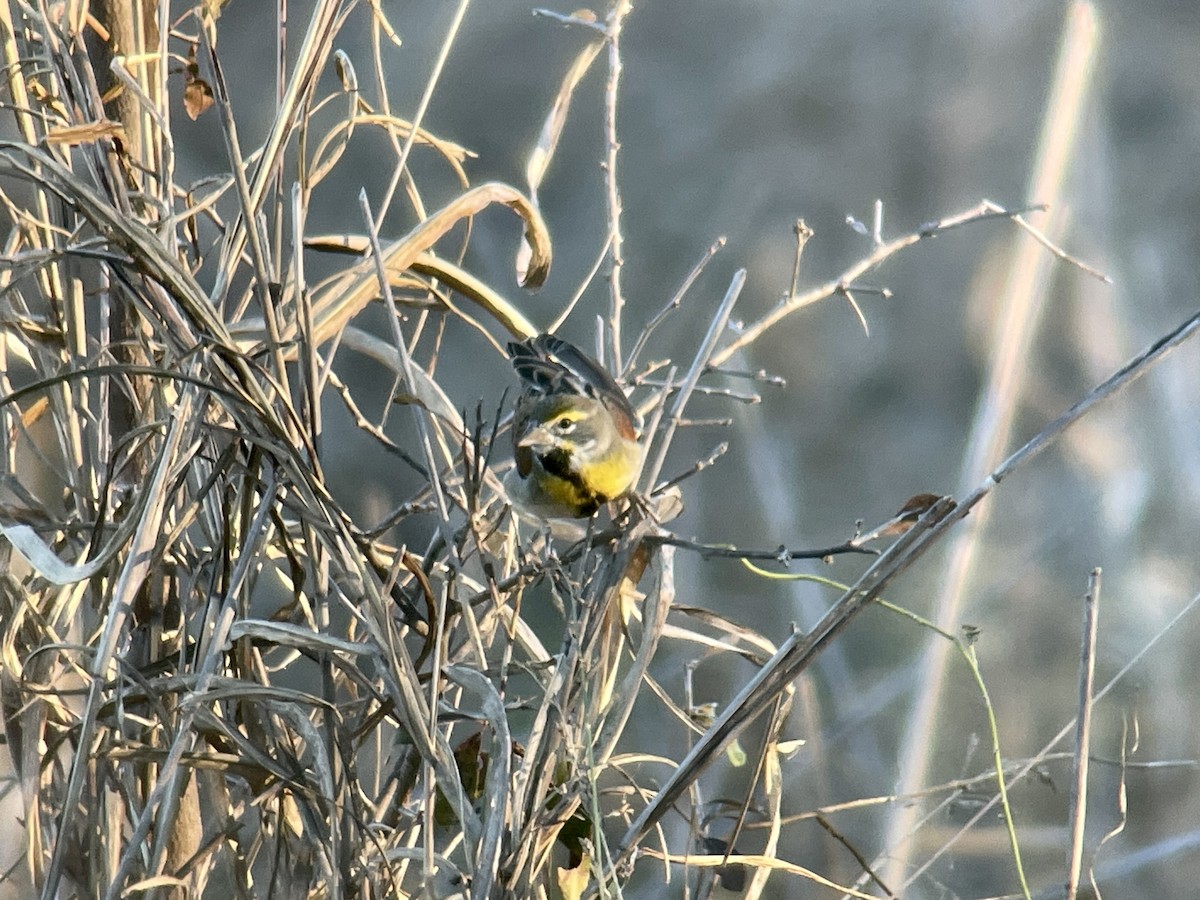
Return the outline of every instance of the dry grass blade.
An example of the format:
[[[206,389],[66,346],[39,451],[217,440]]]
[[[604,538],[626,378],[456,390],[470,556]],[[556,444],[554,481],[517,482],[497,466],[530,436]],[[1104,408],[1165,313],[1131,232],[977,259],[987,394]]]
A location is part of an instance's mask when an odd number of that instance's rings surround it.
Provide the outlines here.
[[[1119,755],[1120,777],[1116,797],[1117,821],[1103,836],[1097,846],[1093,856],[1098,856],[1103,846],[1124,832],[1127,824],[1128,808],[1127,769],[1127,757],[1137,751],[1139,743],[1139,730],[1136,716],[1131,723],[1128,718],[1123,719]],[[1089,881],[1093,894],[1099,900],[1102,896],[1096,880],[1094,858],[1088,869]]]
[[[586,45],[576,57],[564,76],[554,100],[543,124],[541,132],[526,164],[526,180],[530,196],[536,202],[538,189],[552,161],[564,128],[575,91],[605,43],[601,40],[596,40]]]
[[[134,603],[134,596],[148,576],[153,550],[162,525],[168,499],[166,488],[167,474],[178,462],[176,455],[190,426],[190,409],[195,400],[194,391],[188,390],[181,398],[174,426],[168,432],[146,494],[147,500],[131,542],[130,553],[125,559],[113,590],[110,607],[91,667],[92,678],[80,726],[79,744],[83,747],[91,747],[100,711],[101,688],[114,663],[114,659]],[[75,757],[65,789],[60,830],[68,831],[68,813],[78,807],[84,787],[88,761],[85,753]],[[42,898],[54,897],[63,874],[70,842],[61,839],[55,845],[42,889]]]
[[[480,843],[475,853],[478,863],[475,887],[480,896],[491,896],[493,878],[497,868],[503,838],[509,822],[507,803],[510,772],[509,767],[513,746],[503,702],[492,683],[477,670],[459,666],[449,666],[446,672],[447,676],[480,696],[483,702],[483,713],[493,733],[491,763],[488,767],[483,794],[486,802],[482,817]]]
[[[342,5],[338,0],[318,0],[314,4],[288,80],[270,125],[270,130],[259,157],[257,167],[248,185],[246,208],[250,214],[249,221],[244,217],[235,220],[226,239],[213,296],[224,297],[248,239],[248,228],[255,227],[268,195],[282,166],[282,159],[321,73],[333,49],[333,41],[339,17],[343,14]]]
[[[510,186],[499,183],[487,183],[468,190],[429,217],[404,237],[382,248],[380,260],[389,280],[404,274],[459,221],[477,214],[492,204],[506,205],[521,217],[525,225],[525,237],[533,251],[521,283],[527,287],[539,287],[544,281],[550,268],[551,250],[549,234],[540,214],[527,198]],[[380,282],[375,270],[375,263],[367,259],[314,297],[312,305],[313,326],[311,340],[319,346],[337,335],[362,309],[379,296]],[[262,340],[262,323],[248,322],[237,331],[242,344],[247,347]],[[280,339],[286,342],[296,340],[296,323],[290,323],[281,329]]]

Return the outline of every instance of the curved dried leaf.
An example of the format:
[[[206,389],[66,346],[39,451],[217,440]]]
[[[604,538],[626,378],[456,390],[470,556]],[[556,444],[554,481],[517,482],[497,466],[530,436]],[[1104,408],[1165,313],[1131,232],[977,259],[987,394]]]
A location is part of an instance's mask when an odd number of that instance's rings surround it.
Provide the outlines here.
[[[428,252],[420,254],[410,267],[412,271],[438,280],[482,308],[511,335],[520,339],[526,339],[539,333],[539,329],[528,320],[515,306],[490,286],[457,264]],[[364,236],[344,234],[316,235],[305,240],[304,247],[334,252],[366,253],[369,249],[369,242]],[[393,278],[391,286],[395,287],[402,282]]]
[[[383,250],[383,265],[389,276],[402,274],[413,266],[417,259],[461,220],[477,214],[490,205],[497,203],[507,206],[520,216],[525,223],[525,236],[532,250],[531,262],[522,282],[523,286],[532,288],[541,286],[547,277],[551,262],[551,248],[548,230],[540,214],[527,197],[509,185],[493,181],[467,191],[428,218],[409,233]],[[380,293],[375,263],[369,260],[360,264],[343,279],[325,289],[313,302],[313,340],[318,345],[331,338]],[[285,335],[285,340],[294,337],[295,326],[293,322],[290,334]]]
[[[8,526],[0,525],[0,532],[39,575],[56,585],[67,585],[88,579],[100,571],[109,562],[109,555],[103,554],[90,562],[78,565],[73,565],[62,561],[30,526],[17,524]]]
[[[543,124],[539,138],[526,165],[526,178],[531,197],[536,201],[537,192],[555,152],[563,130],[575,90],[595,59],[604,43],[602,38],[587,44],[575,59],[565,75],[549,112]]]
[[[234,622],[230,628],[230,640],[236,640],[243,636],[255,638],[279,645],[301,649],[324,652],[339,652],[354,655],[377,653],[377,648],[372,644],[347,641],[300,626],[282,622],[274,622],[258,619],[245,619]]]

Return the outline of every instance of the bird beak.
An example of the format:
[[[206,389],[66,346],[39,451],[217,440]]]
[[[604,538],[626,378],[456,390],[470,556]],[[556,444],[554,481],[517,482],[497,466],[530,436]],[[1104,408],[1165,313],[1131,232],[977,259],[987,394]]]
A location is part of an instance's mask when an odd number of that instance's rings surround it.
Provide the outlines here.
[[[551,447],[554,445],[554,440],[549,430],[542,426],[538,426],[531,429],[517,441],[517,446],[531,449],[532,450]]]

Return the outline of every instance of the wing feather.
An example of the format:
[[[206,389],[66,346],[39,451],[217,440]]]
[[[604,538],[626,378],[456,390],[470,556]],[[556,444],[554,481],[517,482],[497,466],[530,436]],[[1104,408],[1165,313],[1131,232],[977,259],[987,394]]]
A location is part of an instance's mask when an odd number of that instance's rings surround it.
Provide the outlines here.
[[[569,342],[553,335],[543,333],[522,342],[509,342],[508,348],[513,366],[529,391],[544,395],[566,392],[594,398],[602,402],[613,415],[619,432],[626,438],[637,439],[638,416],[624,393],[613,377],[591,357]]]

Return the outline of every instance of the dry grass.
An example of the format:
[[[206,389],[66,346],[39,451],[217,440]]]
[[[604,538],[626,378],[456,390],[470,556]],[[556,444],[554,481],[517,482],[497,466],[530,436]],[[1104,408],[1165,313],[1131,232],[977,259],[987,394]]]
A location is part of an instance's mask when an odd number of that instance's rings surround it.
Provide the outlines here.
[[[757,897],[778,871],[854,895],[888,887],[844,836],[864,875],[855,888],[776,857],[785,828],[838,810],[783,816],[792,682],[843,628],[1015,468],[1195,329],[1194,321],[1117,375],[960,498],[927,498],[890,525],[830,551],[884,550],[814,632],[775,643],[710,611],[674,606],[675,565],[732,551],[683,542],[667,530],[675,495],[665,461],[698,389],[739,398],[717,367],[795,310],[830,297],[857,306],[855,279],[916,242],[986,218],[1010,218],[1073,263],[1017,213],[987,203],[887,241],[877,221],[871,253],[840,276],[793,294],[734,337],[727,327],[745,277],[737,274],[692,357],[651,371],[639,357],[679,297],[639,336],[623,328],[618,120],[621,30],[629,5],[618,2],[601,21],[566,19],[585,38],[550,110],[522,186],[469,183],[463,150],[422,120],[463,13],[452,21],[413,121],[390,110],[382,74],[391,31],[379,4],[352,11],[373,30],[371,58],[334,56],[344,4],[321,0],[292,20],[288,71],[265,89],[277,109],[260,147],[242,145],[220,67],[220,20],[141,2],[146,18],[103,23],[125,37],[110,68],[119,97],[104,111],[108,67],[99,24],[70,4],[44,13],[13,1],[0,3],[12,137],[0,145],[5,224],[0,399],[6,572],[0,585],[0,684],[7,738],[24,809],[25,870],[43,896],[546,896],[617,895],[636,867],[657,882],[680,877],[651,858],[681,860],[701,896],[719,879]],[[610,303],[597,340],[649,416],[641,501],[571,542],[528,533],[514,523],[495,472],[506,466],[504,414],[462,413],[444,386],[440,366],[451,322],[465,322],[495,343],[536,330],[518,304],[462,267],[447,238],[488,206],[509,207],[525,235],[515,268],[526,287],[542,283],[552,249],[535,197],[562,135],[573,91],[588,76],[605,78],[607,245],[595,268],[608,271]],[[346,405],[364,435],[386,447],[421,486],[377,526],[358,522],[328,487],[322,454],[328,401]],[[304,224],[312,196],[362,131],[383,129],[395,157],[383,197],[359,197],[360,236],[312,235]],[[759,674],[718,712],[655,680],[651,664],[664,642],[750,661]],[[191,187],[175,180],[176,80],[224,137],[226,175]],[[402,401],[402,439],[353,387],[350,353],[368,359]],[[740,750],[733,740],[754,721],[741,797],[708,797],[699,777]],[[432,211],[407,163],[417,154],[440,163],[459,190]],[[399,240],[382,240],[375,225],[402,202],[416,224]],[[552,637],[525,612],[529,596],[562,610]],[[305,266],[326,249],[349,251],[325,278],[311,283]],[[360,312],[383,308],[382,336],[364,329]],[[369,105],[357,81],[371,77],[383,102]],[[634,733],[635,710],[666,724]],[[976,671],[970,642],[944,632]],[[993,718],[993,762],[1004,768]],[[963,783],[929,790],[953,798]]]

